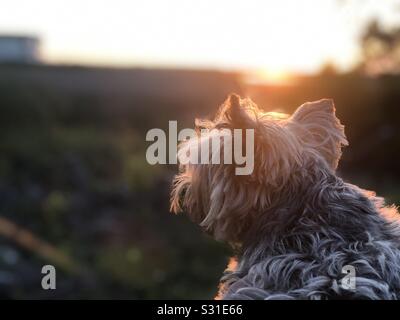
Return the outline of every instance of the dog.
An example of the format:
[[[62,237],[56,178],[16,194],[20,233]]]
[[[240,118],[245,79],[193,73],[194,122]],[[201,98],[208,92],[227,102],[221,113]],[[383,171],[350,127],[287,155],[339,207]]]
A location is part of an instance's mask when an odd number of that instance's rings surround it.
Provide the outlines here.
[[[368,191],[346,182],[335,174],[342,152],[342,147],[348,145],[343,126],[336,116],[334,102],[330,99],[304,103],[291,115],[263,112],[250,99],[231,94],[220,108],[214,120],[196,120],[196,129],[254,129],[254,170],[250,175],[235,176],[234,164],[180,164],[180,172],[175,176],[171,196],[171,211],[176,213],[184,211],[210,235],[231,245],[236,254],[221,280],[217,299],[400,299],[400,231],[397,207],[385,205],[383,199]],[[180,149],[195,145],[197,137],[193,137],[180,145]]]

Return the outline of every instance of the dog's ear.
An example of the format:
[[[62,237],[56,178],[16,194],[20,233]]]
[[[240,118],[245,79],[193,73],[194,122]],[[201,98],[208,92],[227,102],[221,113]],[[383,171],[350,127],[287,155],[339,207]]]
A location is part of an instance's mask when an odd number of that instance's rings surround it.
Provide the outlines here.
[[[323,99],[315,102],[308,102],[300,106],[290,118],[288,124],[292,130],[304,145],[318,152],[325,159],[332,169],[336,169],[339,160],[341,156],[341,147],[348,145],[343,126],[335,114],[335,107],[332,99]]]
[[[235,94],[230,94],[222,105],[217,113],[216,117],[214,121],[221,124],[225,125],[233,129],[247,129],[254,128],[256,119],[255,117],[258,113],[258,109],[256,105],[249,99],[241,99],[239,95]]]

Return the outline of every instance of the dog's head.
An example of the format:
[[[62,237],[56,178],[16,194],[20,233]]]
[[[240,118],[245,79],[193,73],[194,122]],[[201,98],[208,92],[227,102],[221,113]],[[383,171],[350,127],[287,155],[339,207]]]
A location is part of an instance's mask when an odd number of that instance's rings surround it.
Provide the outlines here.
[[[241,129],[239,139],[242,151],[250,149],[253,162],[252,171],[245,175],[237,175],[238,163],[233,159],[232,163],[205,162],[180,164],[180,173],[175,177],[171,200],[171,210],[175,212],[186,211],[192,220],[199,224],[217,239],[239,244],[250,225],[257,222],[257,217],[280,201],[288,201],[302,183],[302,179],[317,168],[323,172],[334,172],[340,158],[342,145],[347,145],[344,129],[336,117],[333,101],[328,99],[304,103],[291,116],[275,113],[264,113],[249,99],[242,99],[236,95],[230,95],[220,108],[213,121],[196,120],[196,128],[199,133],[207,129],[207,134],[202,134],[181,144],[179,152],[189,153],[194,150],[199,153],[199,158],[210,145],[218,139],[218,154],[222,159],[225,152],[234,154],[237,147],[233,129]],[[214,151],[207,157],[212,158],[216,156]],[[249,141],[246,132],[252,133]],[[246,148],[251,144],[254,148]]]

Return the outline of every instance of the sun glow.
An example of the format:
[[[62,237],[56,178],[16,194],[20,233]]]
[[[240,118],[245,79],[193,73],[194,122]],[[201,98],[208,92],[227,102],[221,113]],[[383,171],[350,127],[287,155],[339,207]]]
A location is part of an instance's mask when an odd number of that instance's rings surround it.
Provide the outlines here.
[[[265,69],[259,69],[258,71],[254,72],[249,75],[248,79],[250,82],[259,83],[269,83],[281,85],[290,85],[294,80],[293,75],[290,73],[286,71],[281,70]]]
[[[261,68],[253,70],[249,70],[243,73],[243,79],[245,83],[252,84],[270,84],[282,86],[290,85],[295,83],[295,74],[291,72],[278,69],[272,69]]]

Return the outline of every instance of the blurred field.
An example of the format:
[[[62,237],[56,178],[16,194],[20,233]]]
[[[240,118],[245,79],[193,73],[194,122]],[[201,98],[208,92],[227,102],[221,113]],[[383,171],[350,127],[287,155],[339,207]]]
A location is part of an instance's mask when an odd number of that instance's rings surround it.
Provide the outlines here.
[[[168,128],[168,120],[178,120],[179,128],[192,127],[194,117],[211,115],[229,92],[235,92],[249,96],[265,109],[291,112],[303,102],[328,97],[334,98],[339,117],[345,125],[350,145],[345,151],[340,170],[341,176],[368,189],[373,189],[393,202],[400,203],[400,168],[398,161],[400,154],[400,76],[365,78],[355,73],[343,75],[328,74],[299,78],[290,85],[248,85],[239,74],[210,71],[88,68],[74,67],[2,65],[0,71],[0,296],[8,298],[122,298],[137,299],[212,298],[216,291],[216,285],[228,260],[229,249],[206,236],[183,216],[175,216],[167,212],[171,179],[177,168],[173,166],[150,166],[145,160],[145,133],[152,128]],[[57,290],[48,292],[41,289],[41,266],[53,263],[57,269]]]

